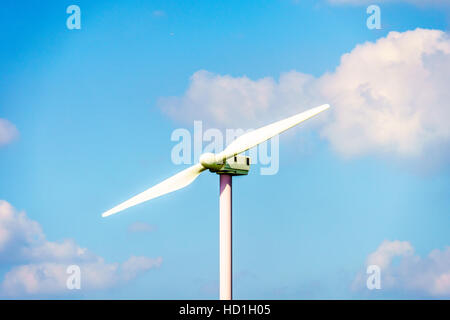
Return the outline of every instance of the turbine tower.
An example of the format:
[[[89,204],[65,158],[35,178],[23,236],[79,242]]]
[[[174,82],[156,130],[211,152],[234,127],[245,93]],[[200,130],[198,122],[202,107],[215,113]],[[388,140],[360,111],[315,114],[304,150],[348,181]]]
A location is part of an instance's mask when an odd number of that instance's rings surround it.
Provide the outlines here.
[[[238,137],[221,152],[217,154],[209,153],[205,153],[200,156],[198,163],[184,170],[126,201],[103,213],[101,217],[106,217],[141,203],[180,189],[185,187],[192,183],[202,172],[208,169],[212,172],[220,175],[220,196],[219,200],[220,208],[219,231],[220,268],[219,272],[220,276],[220,300],[232,300],[232,176],[248,174],[250,166],[250,158],[245,156],[240,156],[240,154],[320,113],[331,107],[327,104],[319,106],[244,134]]]

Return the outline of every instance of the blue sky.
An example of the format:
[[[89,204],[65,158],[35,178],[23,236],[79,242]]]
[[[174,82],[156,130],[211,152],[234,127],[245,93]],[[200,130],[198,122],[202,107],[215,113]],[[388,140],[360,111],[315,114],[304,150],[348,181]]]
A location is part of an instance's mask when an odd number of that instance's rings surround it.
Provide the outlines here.
[[[208,71],[205,92],[227,79],[236,89],[244,78],[243,93],[264,78],[273,80],[274,93],[266,111],[255,108],[254,117],[239,117],[240,105],[229,106],[229,111],[250,127],[297,112],[280,106],[285,97],[279,87],[283,73],[308,74],[308,90],[298,101],[329,103],[339,111],[309,126],[295,128],[295,133],[280,138],[280,169],[276,175],[263,176],[256,165],[248,177],[234,179],[234,297],[239,299],[402,298],[450,298],[450,267],[449,164],[448,149],[450,138],[442,122],[449,109],[444,90],[450,73],[447,35],[450,9],[444,2],[431,5],[402,1],[380,3],[382,30],[368,30],[366,4],[284,0],[280,1],[119,1],[35,2],[4,1],[0,13],[0,116],[17,129],[0,147],[0,198],[12,206],[3,210],[19,215],[21,211],[40,225],[47,242],[37,244],[18,234],[29,229],[3,224],[0,233],[13,230],[0,249],[0,276],[2,295],[9,298],[216,299],[218,292],[218,176],[206,173],[187,188],[106,219],[99,215],[118,203],[181,170],[184,166],[171,163],[172,131],[181,127],[192,130],[193,120],[203,120],[210,126],[233,127],[234,123],[222,122],[207,101],[216,101],[219,108],[227,108],[222,96],[197,97],[185,103],[201,69]],[[16,276],[21,282],[30,270],[19,268],[28,264],[44,267],[73,263],[53,256],[47,260],[24,257],[8,260],[5,251],[71,240],[109,265],[121,264],[132,256],[148,257],[130,277],[123,264],[114,276],[99,285],[88,285],[72,292],[55,286],[26,289],[8,281]],[[415,101],[412,110],[431,134],[411,128],[393,116],[381,122],[395,124],[385,129],[389,139],[380,138],[371,131],[349,132],[346,126],[354,111],[345,108],[345,101],[359,101],[346,91],[346,83],[368,84],[373,93],[390,79],[414,79],[403,88],[424,88],[393,97],[387,91],[383,105],[368,101],[367,107],[399,109],[404,101]],[[391,261],[384,273],[400,280],[372,292],[355,280],[364,270],[370,254],[385,249],[381,244],[387,240],[392,248],[407,241],[414,249],[413,256],[403,249],[390,249],[401,267]],[[370,43],[378,45],[372,50],[382,58],[391,46],[405,50],[398,68],[367,58],[367,64],[374,64],[364,81],[354,77],[352,67],[369,55]],[[66,7],[73,3],[81,7],[81,30],[66,29]],[[401,64],[419,50],[424,50],[425,77],[414,62]],[[173,108],[186,116],[183,120],[166,111],[165,97],[179,97]],[[418,275],[426,275],[434,285],[409,283]],[[425,97],[434,103],[433,120],[424,116],[430,105],[422,102]],[[341,141],[348,137],[362,137],[350,146]],[[375,80],[379,73],[385,73],[388,80]],[[397,30],[400,40],[387,34]],[[138,223],[152,228],[130,228]],[[299,111],[316,105],[299,105]],[[428,254],[439,249],[434,260]],[[351,52],[346,63],[341,57]],[[418,39],[427,44],[420,48]],[[249,101],[249,109],[257,103]]]

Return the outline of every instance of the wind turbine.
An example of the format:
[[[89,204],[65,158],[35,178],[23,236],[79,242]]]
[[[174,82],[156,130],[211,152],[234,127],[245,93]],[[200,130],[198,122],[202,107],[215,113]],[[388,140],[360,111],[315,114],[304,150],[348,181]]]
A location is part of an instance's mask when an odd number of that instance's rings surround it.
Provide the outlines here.
[[[219,248],[220,252],[220,300],[232,300],[232,175],[247,175],[250,167],[250,158],[238,155],[320,113],[331,107],[327,104],[319,106],[244,134],[238,137],[221,152],[217,154],[209,153],[205,153],[200,156],[198,163],[184,170],[126,201],[103,213],[101,217],[106,217],[141,203],[180,189],[185,187],[192,183],[202,172],[208,169],[212,172],[220,175],[220,197],[219,201],[220,205],[219,234],[220,244]]]

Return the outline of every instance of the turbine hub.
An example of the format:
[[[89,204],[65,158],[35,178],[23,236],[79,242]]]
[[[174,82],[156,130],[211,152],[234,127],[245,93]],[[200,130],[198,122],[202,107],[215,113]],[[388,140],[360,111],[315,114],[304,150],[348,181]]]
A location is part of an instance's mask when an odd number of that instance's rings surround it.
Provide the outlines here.
[[[212,153],[205,153],[200,156],[199,161],[203,167],[204,167],[211,170],[212,171],[216,171],[223,167],[224,163],[223,165],[222,161],[217,162],[216,159],[216,155]]]

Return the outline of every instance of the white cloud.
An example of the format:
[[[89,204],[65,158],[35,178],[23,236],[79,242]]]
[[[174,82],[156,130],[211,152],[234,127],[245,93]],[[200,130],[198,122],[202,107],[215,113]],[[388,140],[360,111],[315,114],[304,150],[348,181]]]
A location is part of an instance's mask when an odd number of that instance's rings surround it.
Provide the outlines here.
[[[66,261],[79,262],[93,259],[94,255],[87,250],[77,246],[74,241],[69,239],[58,242],[52,242],[47,240],[39,223],[28,218],[25,212],[19,212],[6,201],[0,199],[0,261],[13,263],[28,262],[56,261],[61,262],[68,262]]]
[[[450,298],[450,247],[446,247],[443,251],[436,249],[423,258],[414,254],[414,248],[408,241],[391,241],[385,240],[377,249],[377,250],[369,255],[366,262],[366,266],[371,265],[378,265],[381,270],[381,292],[395,292],[403,294],[419,294],[425,296],[445,298]],[[367,276],[364,271],[357,275],[352,288],[359,290],[366,290],[366,280]]]
[[[450,116],[449,93],[447,86],[450,81],[450,40],[443,31],[418,29],[416,30],[402,33],[392,32],[385,38],[380,39],[375,43],[366,43],[358,46],[349,53],[342,56],[340,64],[334,73],[323,75],[320,80],[321,90],[334,106],[334,117],[324,129],[323,133],[340,153],[347,155],[356,155],[373,152],[394,154],[403,157],[423,155],[427,149],[439,149],[450,143],[450,128],[447,120]]]
[[[13,141],[18,137],[19,133],[16,127],[12,123],[5,119],[0,118],[0,146],[2,146],[8,144]]]
[[[239,77],[234,77],[227,75],[218,75],[204,70],[200,70],[193,74],[190,80],[190,85],[183,97],[160,98],[159,104],[163,111],[176,120],[189,123],[195,120],[202,120],[211,125],[230,128],[248,128],[263,124],[268,120],[305,109],[312,104],[317,104],[319,100],[314,98],[315,88],[312,84],[315,80],[312,76],[294,71],[281,74],[278,82],[269,77],[256,80],[252,80],[245,76]]]
[[[145,232],[152,232],[156,230],[156,227],[145,222],[138,222],[140,221],[132,223],[128,227],[128,232],[134,233]]]
[[[381,268],[385,268],[391,264],[393,258],[397,256],[408,256],[413,254],[414,250],[410,243],[406,241],[391,241],[385,240],[377,249],[377,250],[369,255],[367,259],[367,265],[377,265]]]
[[[350,52],[343,55],[340,64],[334,72],[328,73],[318,78],[295,71],[283,73],[277,81],[270,77],[254,80],[248,78],[214,74],[203,70],[197,72],[191,77],[189,87],[182,97],[163,98],[158,102],[163,111],[176,120],[191,123],[196,119],[201,119],[210,125],[232,127],[253,127],[294,114],[310,107],[324,103],[330,103],[332,108],[328,114],[316,119],[314,123],[326,122],[321,131],[322,136],[328,140],[336,151],[345,156],[355,156],[367,154],[393,155],[399,158],[447,161],[450,142],[450,127],[447,122],[450,117],[450,92],[447,87],[450,82],[450,41],[447,34],[438,30],[417,29],[409,32],[392,32],[374,43],[368,42],[357,46]]]
[[[158,17],[165,17],[166,15],[165,11],[161,10],[155,10],[152,12],[153,16]]]
[[[68,263],[46,262],[44,263],[35,263],[16,266],[7,272],[1,285],[1,291],[4,296],[8,297],[43,294],[66,294],[70,293],[66,286],[66,282],[68,278],[67,269]],[[121,264],[115,263],[109,264],[104,262],[103,259],[97,257],[96,261],[87,261],[77,265],[80,267],[81,283],[81,288],[83,292],[87,290],[100,290],[109,288],[126,282],[135,278],[144,272],[152,268],[161,266],[162,260],[161,256],[155,259],[145,257],[139,257],[133,256]]]
[[[74,241],[69,239],[59,242],[48,241],[39,224],[28,218],[24,212],[19,212],[4,200],[0,200],[0,262],[13,265],[12,269],[5,274],[4,279],[0,286],[0,294],[7,297],[43,294],[66,294],[70,293],[66,286],[66,282],[69,275],[66,272],[68,266],[74,264],[80,267],[81,274],[82,290],[94,290],[107,288],[124,283],[136,277],[149,269],[160,266],[162,262],[162,257],[154,258],[132,256],[126,261],[121,264],[117,263],[106,263],[103,258],[98,256],[86,249],[78,246]]]
[[[124,278],[127,280],[135,278],[139,274],[154,267],[159,267],[162,262],[162,258],[160,257],[153,259],[147,257],[139,256],[132,256],[126,261],[121,265],[122,270]]]

